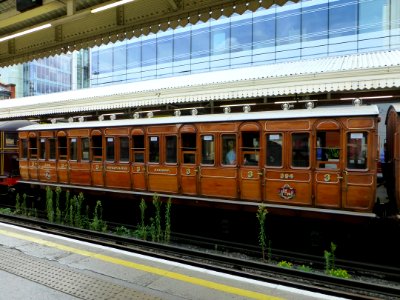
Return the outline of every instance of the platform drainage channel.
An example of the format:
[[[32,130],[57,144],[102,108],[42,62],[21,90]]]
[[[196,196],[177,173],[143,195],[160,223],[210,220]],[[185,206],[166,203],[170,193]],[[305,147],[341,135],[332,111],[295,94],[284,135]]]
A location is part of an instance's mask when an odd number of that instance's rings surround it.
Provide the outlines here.
[[[0,248],[0,269],[15,275],[62,292],[81,299],[96,300],[142,299],[146,300],[160,299],[141,292],[80,273],[65,269],[66,268],[57,267],[48,262],[29,256],[12,249]]]

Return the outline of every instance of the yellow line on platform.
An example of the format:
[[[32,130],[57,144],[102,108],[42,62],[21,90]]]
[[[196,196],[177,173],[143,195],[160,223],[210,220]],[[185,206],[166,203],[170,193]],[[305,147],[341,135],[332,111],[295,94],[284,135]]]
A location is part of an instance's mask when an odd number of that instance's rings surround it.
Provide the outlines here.
[[[100,260],[106,262],[138,270],[157,275],[181,281],[227,293],[241,296],[253,299],[276,300],[281,300],[282,298],[271,296],[256,292],[238,288],[202,279],[174,272],[169,271],[159,268],[149,266],[101,254],[64,245],[52,242],[26,235],[0,229],[0,234],[11,237],[31,242],[45,246],[80,255]]]

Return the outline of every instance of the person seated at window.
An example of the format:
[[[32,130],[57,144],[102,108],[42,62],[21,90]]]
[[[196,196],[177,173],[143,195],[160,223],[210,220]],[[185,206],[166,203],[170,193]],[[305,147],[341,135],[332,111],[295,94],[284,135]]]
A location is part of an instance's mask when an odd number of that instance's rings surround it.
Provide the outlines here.
[[[226,154],[225,160],[226,164],[233,165],[237,164],[236,163],[236,153],[234,148],[235,148],[234,142],[233,140],[229,140],[228,143],[228,147],[229,151]]]
[[[245,154],[244,157],[244,165],[249,165],[253,166],[258,165],[258,154]]]

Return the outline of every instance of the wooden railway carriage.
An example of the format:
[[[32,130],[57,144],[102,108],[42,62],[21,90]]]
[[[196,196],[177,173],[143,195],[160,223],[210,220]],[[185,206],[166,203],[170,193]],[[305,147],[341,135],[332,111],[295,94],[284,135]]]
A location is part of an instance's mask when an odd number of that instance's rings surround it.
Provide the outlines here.
[[[205,115],[49,124],[30,126],[20,129],[20,172],[24,181],[32,183],[80,186],[104,190],[167,195],[173,195],[181,199],[256,206],[263,203],[272,208],[290,209],[351,215],[372,216],[376,197],[376,167],[378,143],[377,133],[378,111],[377,106],[341,106],[322,108]]]

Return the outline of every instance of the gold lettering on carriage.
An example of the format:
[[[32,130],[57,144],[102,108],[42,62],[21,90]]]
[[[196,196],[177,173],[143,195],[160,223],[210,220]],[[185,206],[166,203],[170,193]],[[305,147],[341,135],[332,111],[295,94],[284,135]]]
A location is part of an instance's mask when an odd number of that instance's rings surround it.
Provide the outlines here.
[[[164,173],[168,173],[171,171],[169,169],[155,168],[154,170],[155,172]]]
[[[107,170],[114,171],[128,171],[128,167],[124,166],[107,166]]]
[[[294,175],[292,174],[285,173],[281,173],[280,175],[280,179],[294,179]]]

